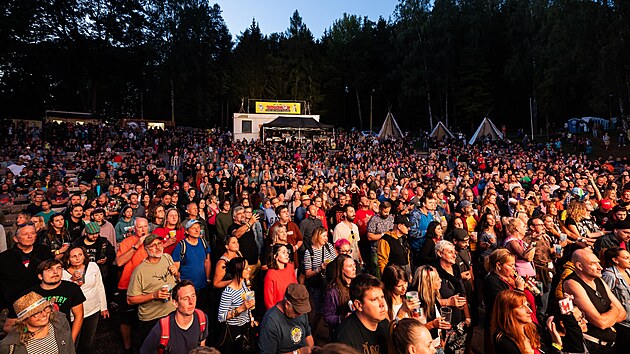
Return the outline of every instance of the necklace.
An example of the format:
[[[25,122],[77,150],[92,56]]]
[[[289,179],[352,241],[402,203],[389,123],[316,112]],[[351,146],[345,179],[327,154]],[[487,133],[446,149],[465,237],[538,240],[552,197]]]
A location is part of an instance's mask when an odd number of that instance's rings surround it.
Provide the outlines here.
[[[30,331],[29,329],[29,333],[30,333],[34,336],[41,332],[44,329],[49,325],[44,325],[46,326],[42,326],[38,329],[34,331]]]

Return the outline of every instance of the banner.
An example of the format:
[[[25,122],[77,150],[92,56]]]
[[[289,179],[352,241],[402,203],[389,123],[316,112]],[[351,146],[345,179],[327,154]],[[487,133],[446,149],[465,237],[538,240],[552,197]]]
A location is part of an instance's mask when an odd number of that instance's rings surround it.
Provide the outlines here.
[[[271,113],[294,114],[301,114],[301,103],[273,102],[256,102],[255,106],[256,108],[256,113]]]

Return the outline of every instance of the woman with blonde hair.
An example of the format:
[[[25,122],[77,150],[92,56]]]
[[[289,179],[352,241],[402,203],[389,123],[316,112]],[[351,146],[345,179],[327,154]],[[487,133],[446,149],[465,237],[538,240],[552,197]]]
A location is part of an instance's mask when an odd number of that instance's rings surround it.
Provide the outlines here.
[[[575,241],[581,242],[585,242],[590,245],[594,244],[595,240],[605,234],[605,232],[597,230],[596,232],[591,232],[587,225],[587,220],[590,219],[590,211],[588,211],[586,203],[578,200],[572,200],[569,205],[566,212],[566,217],[564,224],[568,238]]]
[[[527,298],[523,292],[512,290],[505,290],[499,293],[494,304],[491,323],[491,328],[493,335],[493,340],[495,351],[503,354],[540,353],[541,343],[540,337],[536,329],[536,325],[532,320],[532,313],[536,313],[530,307]]]

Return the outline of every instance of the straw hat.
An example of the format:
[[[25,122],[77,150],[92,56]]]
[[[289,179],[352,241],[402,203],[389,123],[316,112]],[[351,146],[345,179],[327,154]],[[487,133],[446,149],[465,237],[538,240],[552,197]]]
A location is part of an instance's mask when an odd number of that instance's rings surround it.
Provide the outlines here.
[[[15,312],[17,315],[17,321],[21,322],[33,315],[44,310],[51,305],[49,301],[44,298],[40,295],[34,292],[29,292],[29,293],[21,297],[15,301],[13,305]]]

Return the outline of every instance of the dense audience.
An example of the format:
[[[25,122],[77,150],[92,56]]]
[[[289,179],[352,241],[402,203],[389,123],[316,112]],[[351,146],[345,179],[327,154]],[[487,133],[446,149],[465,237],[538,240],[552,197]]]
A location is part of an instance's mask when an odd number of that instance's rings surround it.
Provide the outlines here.
[[[630,166],[627,159],[589,159],[561,138],[542,144],[484,140],[472,147],[455,140],[435,141],[424,136],[379,141],[353,133],[336,134],[333,141],[250,142],[234,140],[229,132],[180,128],[161,129],[44,123],[43,128],[13,125],[1,139],[0,201],[11,223],[0,229],[0,276],[2,308],[9,308],[0,353],[92,353],[101,343],[93,341],[102,318],[119,323],[124,351],[188,353],[214,347],[226,353],[309,353],[313,350],[380,353],[472,353],[473,327],[483,325],[485,353],[538,353],[542,352],[599,353],[622,352],[630,340],[630,220],[626,220],[630,202]],[[426,154],[415,151],[419,146],[430,148]]]

